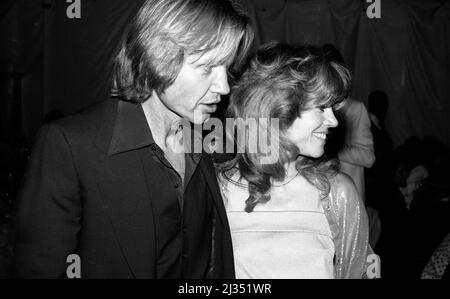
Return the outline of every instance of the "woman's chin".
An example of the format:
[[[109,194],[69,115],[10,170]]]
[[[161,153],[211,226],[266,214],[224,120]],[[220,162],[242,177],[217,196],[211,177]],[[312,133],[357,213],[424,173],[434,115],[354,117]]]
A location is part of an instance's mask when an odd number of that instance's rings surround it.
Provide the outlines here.
[[[323,149],[321,150],[317,150],[303,153],[300,155],[305,156],[311,158],[319,158],[324,155],[324,151]]]

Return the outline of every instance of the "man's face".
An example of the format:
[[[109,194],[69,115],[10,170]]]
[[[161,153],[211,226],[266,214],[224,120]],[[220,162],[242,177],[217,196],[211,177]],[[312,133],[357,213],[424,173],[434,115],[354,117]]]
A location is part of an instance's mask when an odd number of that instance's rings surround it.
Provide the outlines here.
[[[187,119],[195,124],[201,124],[208,119],[213,112],[217,109],[217,105],[221,99],[221,95],[227,95],[230,90],[227,79],[227,69],[225,65],[214,65],[210,68],[205,64],[210,60],[211,52],[206,52],[203,56],[193,55],[187,56],[177,77],[173,83],[159,96],[164,105],[179,116]]]

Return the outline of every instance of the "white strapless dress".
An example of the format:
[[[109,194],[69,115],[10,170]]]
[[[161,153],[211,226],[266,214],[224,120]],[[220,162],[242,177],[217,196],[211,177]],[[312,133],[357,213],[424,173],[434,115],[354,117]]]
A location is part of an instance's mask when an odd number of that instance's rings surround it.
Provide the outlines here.
[[[244,211],[245,204],[248,194],[246,184],[239,186],[222,180],[221,187],[230,226],[234,253],[236,278],[243,279],[250,279],[255,278],[266,279],[285,278],[289,279],[318,278],[329,279],[334,278],[334,272],[333,259],[335,250],[330,228],[318,196],[299,193],[295,189],[285,190],[275,188],[270,201],[264,204],[258,204],[253,212],[249,213]],[[299,198],[298,194],[303,194],[303,198]]]

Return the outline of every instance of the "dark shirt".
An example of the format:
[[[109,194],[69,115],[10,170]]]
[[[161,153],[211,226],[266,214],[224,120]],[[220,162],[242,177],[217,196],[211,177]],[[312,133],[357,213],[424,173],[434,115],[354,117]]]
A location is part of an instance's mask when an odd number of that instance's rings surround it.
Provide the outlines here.
[[[154,203],[154,207],[155,219],[160,219],[155,223],[156,229],[156,239],[157,261],[156,274],[157,278],[178,278],[182,277],[183,259],[183,243],[187,240],[183,240],[184,236],[183,232],[184,220],[183,216],[184,208],[184,202],[189,200],[193,197],[198,196],[197,191],[188,188],[190,180],[194,174],[201,156],[192,154],[185,154],[185,177],[182,179],[178,173],[171,165],[164,156],[163,152],[155,143],[150,146],[153,160],[158,163],[158,168],[154,170],[156,175],[163,177],[160,193]],[[183,181],[186,183],[183,187]]]
[[[202,155],[198,153],[184,153],[185,165],[184,178],[180,175],[165,157],[161,148],[153,141],[150,146],[151,156],[157,167],[152,169],[152,174],[162,178],[159,192],[153,204],[154,208],[154,218],[160,221],[155,222],[156,232],[156,247],[157,253],[156,278],[180,278],[185,276],[190,277],[187,273],[192,272],[193,269],[189,269],[189,265],[194,265],[198,263],[190,257],[188,251],[195,250],[193,247],[203,244],[196,244],[186,237],[187,229],[190,225],[189,218],[185,221],[184,213],[191,213],[207,215],[212,213],[211,206],[205,205],[203,201],[212,201],[205,185],[204,180],[201,176],[201,171],[197,171],[198,165]],[[210,226],[206,225],[202,230],[190,231],[198,236],[194,240],[203,240],[202,236]],[[185,202],[193,203],[197,201],[194,209],[189,208],[185,211]],[[193,135],[191,131],[191,140],[193,140]],[[192,179],[194,187],[190,185]],[[188,263],[188,259],[193,260]],[[198,188],[199,184],[203,186]]]

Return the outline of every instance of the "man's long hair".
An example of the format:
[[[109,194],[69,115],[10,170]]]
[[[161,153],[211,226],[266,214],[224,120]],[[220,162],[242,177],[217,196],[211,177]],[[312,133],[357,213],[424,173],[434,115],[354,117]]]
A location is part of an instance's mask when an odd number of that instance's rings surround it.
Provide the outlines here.
[[[146,0],[132,22],[124,38],[119,52],[114,63],[113,86],[113,95],[119,96],[124,100],[141,103],[147,99],[153,92],[162,93],[176,78],[187,55],[201,54],[212,51],[210,65],[224,64],[230,66],[230,70],[238,69],[245,59],[253,38],[253,32],[251,28],[249,18],[240,12],[228,0]]]

